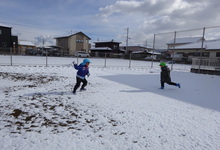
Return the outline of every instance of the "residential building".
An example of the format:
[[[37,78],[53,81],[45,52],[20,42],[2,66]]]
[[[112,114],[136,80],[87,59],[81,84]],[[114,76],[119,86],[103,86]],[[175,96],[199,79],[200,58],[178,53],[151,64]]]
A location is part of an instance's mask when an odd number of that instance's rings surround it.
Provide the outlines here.
[[[203,49],[202,46],[202,42],[198,42],[184,45],[180,46],[176,46],[174,51],[174,55],[178,55],[179,58],[184,58],[188,61],[192,61],[190,60],[194,57],[199,57],[216,58],[220,58],[220,40],[212,40],[210,41],[204,41],[203,45]]]
[[[18,44],[18,53],[21,54],[25,54],[25,50],[28,49],[35,49],[36,47],[32,42],[28,41],[19,41]]]
[[[12,27],[0,26],[0,53],[10,53],[10,48],[11,48],[13,53],[18,53],[17,49],[18,47],[18,37],[16,36],[12,36],[11,31]]]
[[[170,55],[171,58],[173,58],[173,60],[178,61],[190,62],[192,57],[196,56],[201,53],[196,52],[199,50],[194,51],[190,51],[190,53],[188,52],[184,49],[185,50],[181,50],[179,49],[178,51],[178,47],[182,47],[195,43],[202,43],[203,39],[202,37],[186,37],[184,38],[179,38],[173,39],[167,43],[167,49],[166,53]],[[200,45],[200,49],[201,51],[201,47]],[[204,40],[205,42],[205,39]]]
[[[120,46],[118,46],[122,43],[120,42],[114,42],[113,40],[111,41],[103,41],[105,42],[98,41],[93,43],[95,43],[95,47],[90,49],[91,53],[92,56],[101,57],[106,55],[104,54],[108,54],[108,57],[114,57],[115,54],[116,58],[119,54],[120,55],[124,54],[124,51],[122,50],[120,50]]]
[[[184,45],[197,42],[201,42],[203,38],[201,37],[186,37],[184,38],[179,38],[173,39],[167,43],[168,49],[173,49],[174,47],[175,45],[175,47],[178,46]]]
[[[128,49],[128,53],[133,55],[130,57],[133,59],[139,59],[150,60],[154,59],[155,60],[159,60],[161,56],[161,53],[154,51],[152,47],[149,47],[137,45],[138,46],[132,45],[134,46],[128,45],[130,46],[125,47],[127,46],[122,46],[120,47],[126,50],[126,48]]]
[[[148,51],[153,50],[146,47],[147,46],[135,45],[130,45],[128,46],[120,46],[120,49],[124,49],[123,50],[128,52],[126,53],[130,53],[138,51]]]
[[[206,39],[195,37],[197,38],[184,38],[176,39],[177,42],[174,42],[174,40],[171,40],[171,41],[167,43],[168,47],[168,49],[171,53],[171,57],[172,57],[174,61],[179,61],[187,63],[192,63],[191,73],[192,72],[199,73],[203,73],[220,75],[220,39],[214,40],[204,40]]]
[[[68,36],[58,37],[54,38],[56,39],[56,46],[61,47],[64,54],[65,55],[75,55],[73,54],[77,51],[84,51],[88,53],[90,48],[89,40],[91,40],[91,38],[90,38],[82,32],[78,32],[74,34]]]

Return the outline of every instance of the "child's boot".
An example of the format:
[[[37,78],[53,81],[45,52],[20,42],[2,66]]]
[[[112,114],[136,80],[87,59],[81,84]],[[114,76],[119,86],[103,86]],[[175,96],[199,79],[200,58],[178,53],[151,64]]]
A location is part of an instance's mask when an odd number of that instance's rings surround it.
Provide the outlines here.
[[[80,91],[85,91],[87,89],[85,88],[81,88]]]

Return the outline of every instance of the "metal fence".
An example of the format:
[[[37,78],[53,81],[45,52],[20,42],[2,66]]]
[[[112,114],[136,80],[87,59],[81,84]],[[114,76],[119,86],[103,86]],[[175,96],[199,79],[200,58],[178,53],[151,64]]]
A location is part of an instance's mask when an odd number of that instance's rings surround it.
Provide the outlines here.
[[[173,69],[174,62],[175,62],[177,58],[180,60],[181,63],[186,62],[192,63],[192,59],[193,57],[197,57],[201,59],[204,55],[203,55],[205,47],[204,42],[205,40],[220,39],[219,35],[220,31],[220,26],[215,26],[217,27],[207,27],[196,29],[177,31],[170,32],[164,33],[159,33],[155,34],[151,37],[148,37],[151,39],[153,47],[153,54],[157,51],[162,52],[163,56],[164,57],[161,57],[160,61],[167,61],[171,62],[171,69]],[[178,54],[182,56],[179,58],[177,57],[179,56],[175,54],[176,48],[176,46],[179,46],[178,39],[182,38],[186,38],[184,37],[200,37],[201,39],[200,44],[201,44],[197,50],[196,56],[195,53],[187,52],[183,54]],[[16,50],[13,48],[9,49],[11,50],[2,50],[0,51],[0,55],[6,55],[6,52],[9,57],[4,61],[0,61],[0,65],[14,65],[19,63],[13,60],[13,56],[17,55],[16,54]],[[137,54],[128,54],[130,55],[122,56],[116,56],[116,58],[118,57],[119,58],[128,60],[128,67],[136,66],[133,63],[134,60],[137,60]],[[61,65],[59,64],[51,64],[51,60],[52,58],[47,56],[37,56],[42,58],[41,64],[37,64],[40,62],[32,63],[34,65],[46,65],[44,66],[53,65]],[[103,59],[103,65],[105,68],[108,64],[107,63],[107,59],[109,59],[109,54],[103,54],[101,58],[99,59]],[[153,58],[151,61],[151,68],[153,68],[155,60]],[[78,63],[80,58],[75,58]],[[143,58],[141,58],[141,60],[146,60]],[[206,55],[207,58],[210,55]],[[26,64],[30,63],[26,61]],[[199,61],[199,63],[202,63],[202,61]],[[198,64],[198,66],[201,66],[201,64]],[[211,52],[206,52],[209,53]]]
[[[193,58],[192,61],[192,66],[191,68],[195,69],[199,69],[212,70],[216,70],[220,71],[220,57],[219,59],[217,58]]]
[[[207,27],[195,29],[186,30],[169,32],[165,33],[158,33],[151,37],[153,45],[153,50],[155,51],[159,51],[163,52],[167,54],[167,57],[164,59],[167,59],[173,62],[178,61],[182,63],[192,63],[192,59],[193,57],[197,57],[201,58],[205,56],[206,57],[210,57],[209,53],[211,52],[207,52],[205,51],[206,45],[203,43],[207,40],[209,40],[220,39],[220,34],[219,36],[220,30],[220,26],[216,26],[214,27]],[[188,50],[184,50],[187,52],[177,53],[176,47],[180,44],[178,40],[180,39],[187,38],[193,38],[196,37],[200,37],[200,41],[193,41],[195,42],[199,42],[200,45],[196,52],[195,52]],[[172,62],[171,69],[173,69],[173,63]],[[153,59],[152,61],[152,68],[153,66]],[[186,43],[184,44],[188,44],[190,43]],[[206,53],[208,54],[203,54]]]
[[[18,55],[0,54],[0,65],[5,66],[47,66],[71,66],[73,61],[78,64],[82,62],[84,58],[80,57],[60,57],[42,56],[38,56],[22,55]],[[120,58],[116,58],[106,57],[109,55],[104,55],[104,57],[92,57],[88,58],[92,61],[92,66],[105,67],[129,67],[127,68],[135,67],[146,68],[150,68],[151,61],[148,61],[144,59],[141,61],[136,58],[135,54],[130,54],[128,59]],[[159,65],[155,66],[158,67],[158,66]]]

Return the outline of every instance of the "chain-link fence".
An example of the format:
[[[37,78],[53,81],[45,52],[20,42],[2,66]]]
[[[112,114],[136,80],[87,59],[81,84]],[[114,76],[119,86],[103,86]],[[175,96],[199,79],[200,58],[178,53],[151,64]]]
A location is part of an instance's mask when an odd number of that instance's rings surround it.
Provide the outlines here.
[[[80,57],[53,57],[49,56],[31,55],[16,55],[10,54],[12,55],[6,54],[0,54],[0,65],[11,66],[47,66],[71,66],[73,61],[78,64],[79,64],[86,58]],[[146,68],[150,68],[150,66],[151,62],[143,59],[142,61],[136,59],[136,55],[134,54],[129,54],[129,59],[120,58],[116,57],[108,57],[107,53],[102,56],[104,57],[89,57],[89,58],[92,62],[92,66],[103,67],[129,67],[127,68],[135,67]]]
[[[153,68],[156,60],[159,61],[163,61],[168,62],[171,66],[172,70],[175,63],[181,63],[192,64],[192,58],[220,58],[220,26],[214,27],[208,27],[204,28],[187,30],[170,32],[166,33],[160,33],[154,34],[152,42],[153,42],[153,53],[149,55],[133,53],[125,55],[108,53],[99,53],[99,57],[96,57],[96,54],[91,54],[92,57],[101,60],[102,64],[95,63],[95,65],[100,66],[106,67],[108,66],[112,66],[112,64],[108,64],[108,59],[114,59],[112,58],[122,59],[126,59],[128,68],[138,66],[149,67]],[[17,48],[11,47],[13,48],[4,48],[0,49],[0,65],[41,65],[48,66],[55,65],[59,66],[66,65],[70,62],[66,62],[65,57],[49,57],[47,54],[38,56],[34,56],[30,57],[33,53],[29,54],[28,53],[29,57],[23,57],[24,61],[21,61],[13,58],[18,54],[22,54],[27,56],[26,51],[22,53]],[[153,58],[148,56],[153,55],[159,51],[160,56],[159,59],[151,59]],[[67,58],[74,59],[78,63],[84,58],[79,58],[75,57],[73,58],[69,57]],[[142,65],[137,65],[134,60],[143,60]],[[150,63],[145,63],[147,60],[151,62],[151,66],[147,65]],[[120,63],[117,63],[116,66],[120,66]],[[145,58],[150,58],[149,60]]]
[[[201,58],[199,59],[206,58],[220,58],[220,26],[217,26],[213,27],[203,27],[205,28],[187,30],[170,32],[166,33],[162,33],[154,34],[153,45],[153,50],[156,52],[161,52],[162,58],[161,56],[161,61],[170,61],[171,63],[171,69],[173,69],[173,64],[176,63],[180,63],[191,64],[192,62],[192,58]],[[152,61],[152,68],[153,66],[153,59]],[[201,64],[196,64],[199,65]]]

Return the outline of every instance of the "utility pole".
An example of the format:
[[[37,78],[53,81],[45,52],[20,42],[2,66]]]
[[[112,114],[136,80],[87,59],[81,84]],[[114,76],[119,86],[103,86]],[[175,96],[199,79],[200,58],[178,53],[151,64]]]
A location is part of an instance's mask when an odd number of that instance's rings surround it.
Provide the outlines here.
[[[202,54],[204,42],[205,32],[206,28],[204,26],[203,30],[203,34],[201,47],[199,61],[199,66],[198,73],[200,73],[201,69],[202,58]]]
[[[176,30],[174,33],[174,40],[172,54],[172,61],[171,70],[173,70],[174,56],[175,47],[176,43]]]
[[[154,34],[153,45],[153,55],[155,51],[155,44],[156,34]],[[154,61],[152,57],[152,59],[151,68],[153,68],[153,63]]]
[[[127,32],[126,43],[126,54],[128,54],[128,41],[129,37],[128,36],[129,32],[129,28],[127,28]]]
[[[43,37],[42,44],[44,48],[44,46],[45,40],[43,35]]]
[[[48,53],[47,49],[45,50],[46,54],[46,68],[48,65],[48,54],[46,53]],[[43,35],[42,45],[43,43],[43,52],[44,50],[45,38]]]

